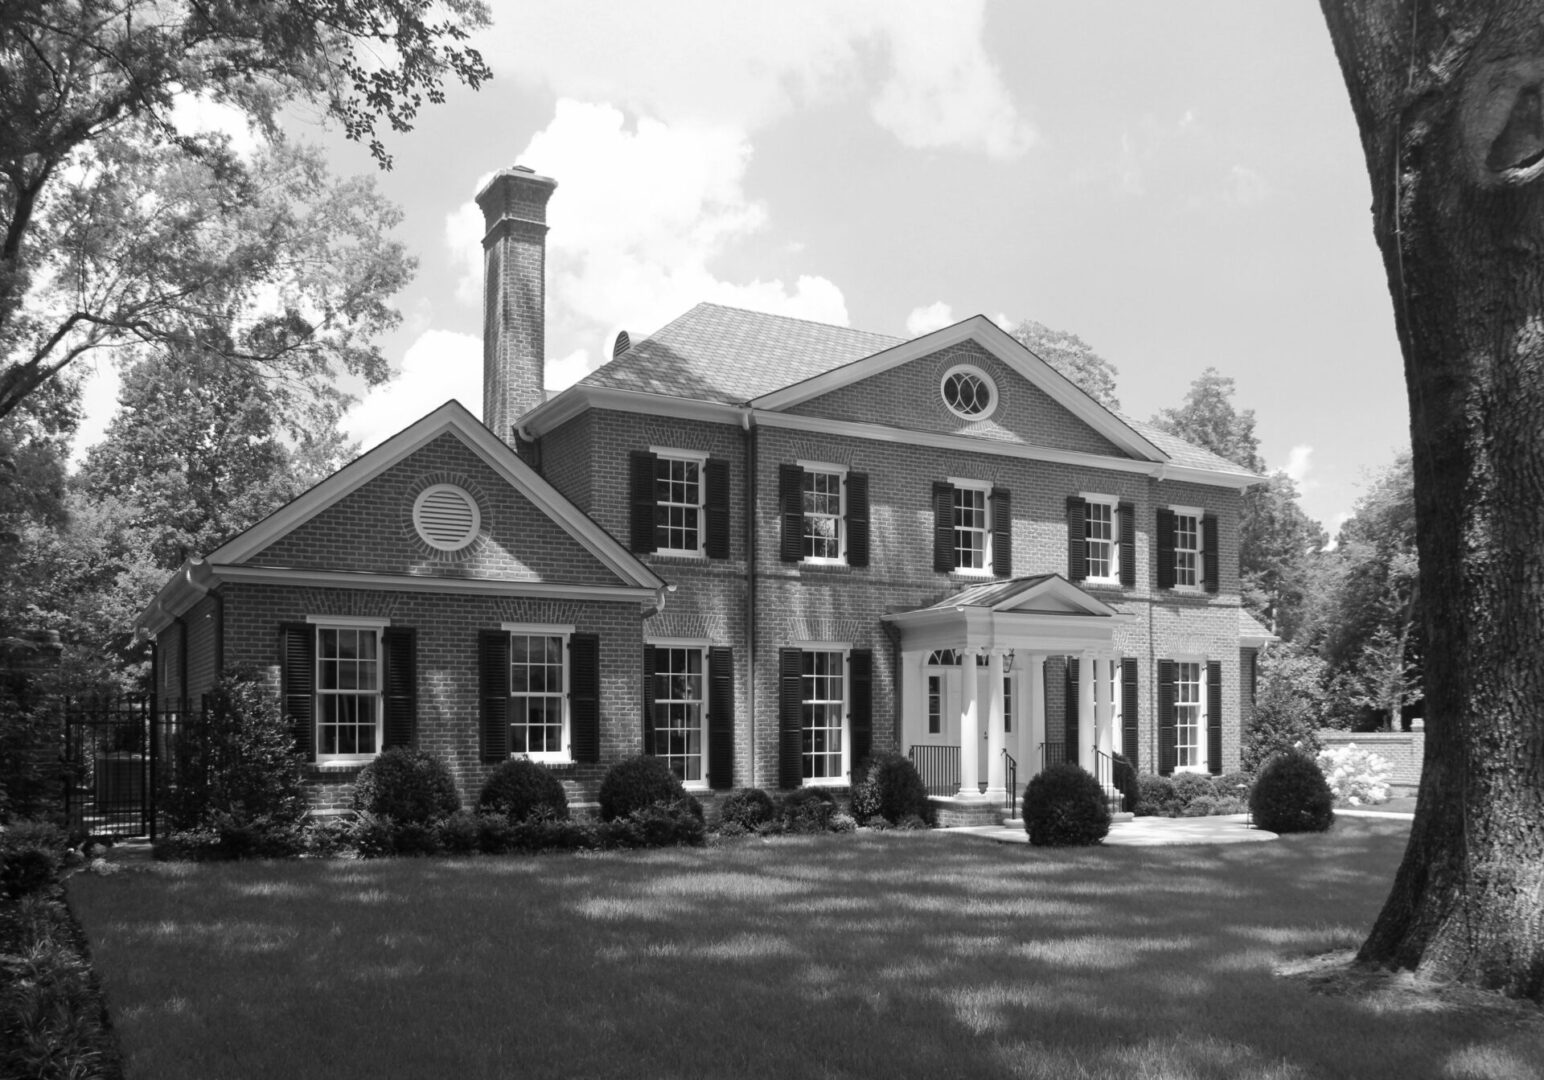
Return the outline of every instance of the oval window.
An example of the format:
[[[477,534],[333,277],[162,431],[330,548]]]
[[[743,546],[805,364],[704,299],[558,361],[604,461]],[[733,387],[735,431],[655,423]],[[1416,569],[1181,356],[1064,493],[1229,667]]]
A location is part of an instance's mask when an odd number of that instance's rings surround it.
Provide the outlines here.
[[[461,488],[447,484],[437,484],[429,487],[418,495],[413,508],[413,523],[421,539],[435,549],[443,551],[457,551],[469,545],[478,535],[480,528],[480,513],[475,499]]]
[[[985,372],[973,366],[963,365],[949,369],[942,380],[941,391],[944,402],[949,409],[957,415],[970,420],[984,419],[993,412],[997,403],[997,394],[995,384]]]

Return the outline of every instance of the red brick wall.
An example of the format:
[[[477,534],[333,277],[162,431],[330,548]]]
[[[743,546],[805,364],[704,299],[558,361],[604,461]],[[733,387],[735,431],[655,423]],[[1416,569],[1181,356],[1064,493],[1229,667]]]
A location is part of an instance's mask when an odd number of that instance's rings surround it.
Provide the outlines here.
[[[1391,780],[1395,795],[1414,795],[1418,789],[1424,757],[1424,731],[1398,732],[1353,732],[1330,729],[1317,732],[1324,749],[1334,749],[1353,743],[1358,747],[1379,755],[1393,765]]]

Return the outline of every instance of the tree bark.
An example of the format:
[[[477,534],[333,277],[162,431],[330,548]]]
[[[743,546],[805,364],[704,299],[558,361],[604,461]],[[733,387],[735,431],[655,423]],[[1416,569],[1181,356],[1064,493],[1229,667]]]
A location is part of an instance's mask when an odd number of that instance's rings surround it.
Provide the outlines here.
[[[1421,589],[1426,629],[1426,757],[1411,839],[1391,893],[1360,953],[1361,959],[1544,1002],[1544,492],[1544,0],[1441,3],[1434,0],[1320,0],[1356,115],[1372,185],[1374,234],[1386,267],[1403,354],[1410,405]]]

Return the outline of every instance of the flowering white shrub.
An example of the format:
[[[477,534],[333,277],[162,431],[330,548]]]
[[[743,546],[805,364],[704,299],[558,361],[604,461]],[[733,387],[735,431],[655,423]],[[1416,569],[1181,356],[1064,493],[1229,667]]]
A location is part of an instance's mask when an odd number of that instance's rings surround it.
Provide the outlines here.
[[[1382,802],[1390,798],[1389,778],[1393,770],[1392,763],[1375,753],[1349,743],[1341,747],[1321,750],[1316,760],[1338,804],[1357,806]]]

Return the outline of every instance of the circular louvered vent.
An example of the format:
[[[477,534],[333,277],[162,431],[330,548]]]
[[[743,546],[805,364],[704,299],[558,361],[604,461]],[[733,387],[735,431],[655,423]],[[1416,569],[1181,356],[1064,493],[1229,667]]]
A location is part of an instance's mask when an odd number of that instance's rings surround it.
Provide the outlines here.
[[[416,499],[413,510],[413,523],[420,537],[433,548],[444,551],[457,551],[469,545],[476,537],[480,529],[480,514],[475,500],[461,488],[446,484],[438,484],[425,489]]]

